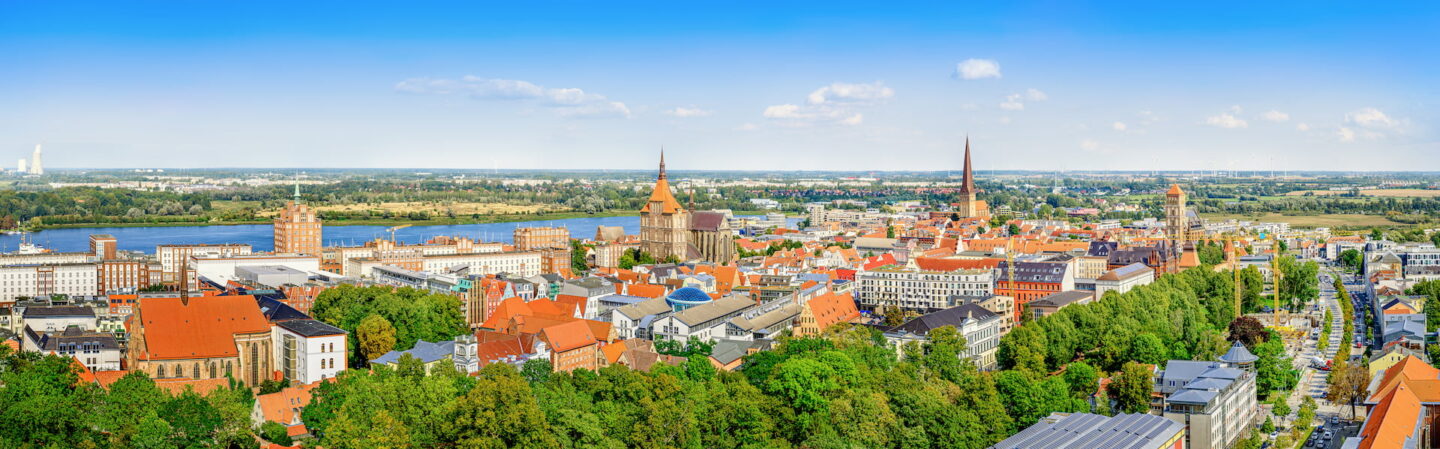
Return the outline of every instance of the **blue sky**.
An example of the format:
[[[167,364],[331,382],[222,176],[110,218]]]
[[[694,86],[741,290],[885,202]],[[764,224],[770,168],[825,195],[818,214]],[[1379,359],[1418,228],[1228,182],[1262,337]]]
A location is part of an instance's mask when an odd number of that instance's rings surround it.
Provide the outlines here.
[[[1440,6],[1419,1],[1366,6],[1356,2],[1208,2],[1177,6],[1166,2],[1002,2],[998,5],[840,2],[560,3],[312,2],[0,2],[0,162],[21,157],[43,142],[50,167],[282,167],[651,168],[660,145],[675,169],[958,169],[963,139],[969,134],[981,169],[1237,169],[1434,170],[1440,167],[1436,104],[1440,97]]]

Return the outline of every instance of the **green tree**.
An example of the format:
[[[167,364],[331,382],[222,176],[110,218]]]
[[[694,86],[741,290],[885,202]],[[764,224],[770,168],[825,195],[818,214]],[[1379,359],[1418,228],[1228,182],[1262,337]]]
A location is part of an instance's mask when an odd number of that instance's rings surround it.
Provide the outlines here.
[[[1136,337],[1129,351],[1129,359],[1140,363],[1158,365],[1165,361],[1169,351],[1158,337],[1150,333],[1145,333]]]
[[[359,341],[361,354],[366,361],[375,359],[395,349],[396,345],[396,331],[389,320],[375,313],[365,318],[356,329],[357,337]]]
[[[1347,249],[1340,252],[1339,259],[1342,264],[1354,270],[1359,270],[1363,256],[1357,249]]]
[[[476,386],[459,399],[456,405],[455,428],[455,440],[460,448],[475,449],[532,448],[558,448],[559,444],[551,433],[549,424],[525,380],[509,364],[495,363],[482,368]]]
[[[290,446],[293,442],[287,432],[286,426],[280,423],[272,421],[266,421],[260,427],[260,436],[267,441],[284,446]]]
[[[1078,398],[1086,398],[1095,393],[1098,389],[1099,372],[1091,365],[1083,361],[1077,361],[1068,365],[1064,374],[1064,379],[1068,385],[1072,395]]]
[[[1134,362],[1127,362],[1119,373],[1114,374],[1108,390],[1111,399],[1116,402],[1117,410],[1126,413],[1141,413],[1149,410],[1149,400],[1153,385],[1153,372],[1144,365]]]

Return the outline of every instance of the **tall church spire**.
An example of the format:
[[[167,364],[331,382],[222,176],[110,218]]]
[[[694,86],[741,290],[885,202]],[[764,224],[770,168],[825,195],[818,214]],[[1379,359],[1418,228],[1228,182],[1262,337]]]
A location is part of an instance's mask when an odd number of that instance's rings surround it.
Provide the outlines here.
[[[659,172],[658,177],[659,180],[663,180],[667,179],[665,164],[663,145],[660,152]]]
[[[962,178],[962,185],[960,188],[960,193],[970,193],[975,192],[971,161],[969,140],[967,135],[965,143],[964,164]]]

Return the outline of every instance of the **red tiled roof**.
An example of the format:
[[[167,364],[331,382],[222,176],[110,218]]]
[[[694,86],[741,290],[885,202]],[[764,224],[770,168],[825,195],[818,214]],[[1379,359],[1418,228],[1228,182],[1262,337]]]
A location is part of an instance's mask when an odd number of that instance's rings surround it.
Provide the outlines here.
[[[261,313],[253,296],[217,296],[190,298],[187,306],[178,298],[141,298],[137,304],[137,313],[144,331],[143,359],[188,359],[238,356],[238,351],[233,338],[237,334],[253,334],[270,332],[269,324]]]
[[[997,258],[969,259],[949,258],[937,258],[921,257],[916,259],[916,264],[921,270],[930,271],[954,271],[964,269],[992,269],[997,268],[1001,260]]]
[[[540,334],[542,339],[549,343],[552,349],[558,352],[564,352],[595,344],[597,340],[586,320],[577,320],[571,322],[550,326],[543,329]]]

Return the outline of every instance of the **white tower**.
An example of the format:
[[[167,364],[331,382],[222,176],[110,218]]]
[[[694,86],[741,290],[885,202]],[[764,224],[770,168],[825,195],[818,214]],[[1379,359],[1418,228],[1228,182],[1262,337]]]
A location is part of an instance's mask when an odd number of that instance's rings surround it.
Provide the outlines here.
[[[33,154],[30,169],[30,173],[36,175],[43,175],[42,154],[41,145],[37,144]]]
[[[27,159],[22,158],[17,160],[17,175],[23,175],[28,173],[27,163]]]

